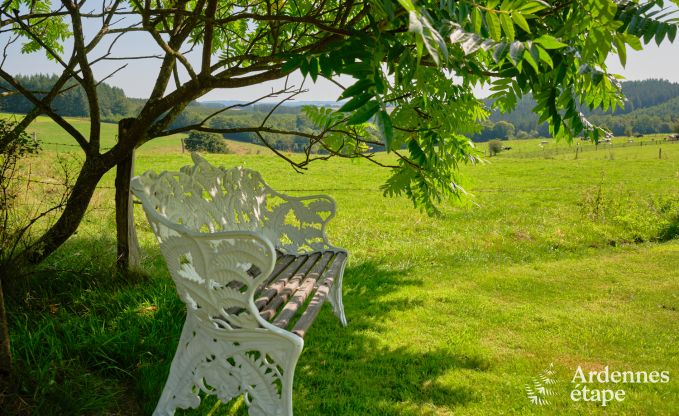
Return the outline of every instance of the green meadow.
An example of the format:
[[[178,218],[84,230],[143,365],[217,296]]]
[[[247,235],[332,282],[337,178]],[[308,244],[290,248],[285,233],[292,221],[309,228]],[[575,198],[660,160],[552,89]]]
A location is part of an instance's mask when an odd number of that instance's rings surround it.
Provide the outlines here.
[[[303,175],[261,148],[233,143],[236,154],[205,156],[213,163],[226,166],[243,165],[260,171],[271,187],[296,195],[326,193],[337,200],[338,211],[327,232],[334,243],[349,250],[350,258],[344,279],[344,303],[349,326],[342,327],[326,305],[310,331],[295,374],[294,407],[296,415],[652,415],[671,415],[679,413],[679,146],[657,137],[613,139],[612,145],[572,145],[534,140],[505,142],[512,149],[486,159],[486,163],[461,168],[462,185],[470,195],[461,201],[442,204],[440,216],[429,217],[403,198],[385,198],[378,189],[390,172],[364,161],[335,160],[315,163]],[[150,415],[162,390],[185,315],[153,236],[139,207],[135,222],[144,252],[142,274],[125,279],[116,277],[112,266],[115,256],[112,174],[104,178],[78,233],[29,277],[30,291],[8,303],[18,395],[0,396],[3,413],[45,415]],[[574,373],[579,366],[585,371],[669,371],[669,383],[593,383],[587,388],[625,390],[625,400],[606,404],[571,400]],[[176,136],[143,145],[137,153],[136,170],[174,170],[190,162],[190,155],[183,152]],[[45,143],[43,153],[25,162],[34,178],[49,176],[50,160],[77,149],[47,120],[37,120],[36,137]],[[531,404],[525,389],[553,363],[555,385],[546,405]],[[197,410],[176,412],[188,415],[247,415],[242,399],[224,405],[208,397]],[[115,126],[108,125],[104,146],[114,144]]]

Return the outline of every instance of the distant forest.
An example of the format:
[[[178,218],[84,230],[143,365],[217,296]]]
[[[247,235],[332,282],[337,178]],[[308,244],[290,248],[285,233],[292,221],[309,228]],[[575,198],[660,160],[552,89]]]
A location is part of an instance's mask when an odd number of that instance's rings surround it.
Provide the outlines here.
[[[86,94],[80,85],[73,81],[65,86],[62,93],[53,99],[52,106],[56,113],[64,116],[83,117],[89,117]],[[125,95],[122,89],[102,83],[97,88],[98,95],[103,117],[111,121],[116,121],[130,113],[131,101]],[[28,76],[16,76],[17,80],[41,99],[51,88],[59,78],[55,75],[47,75],[39,74]],[[0,100],[0,111],[24,114],[32,110],[34,105],[21,94],[3,96]],[[7,93],[14,89],[5,81],[0,79],[0,91]]]
[[[624,107],[608,113],[583,110],[594,123],[604,126],[618,136],[638,134],[669,133],[679,122],[679,84],[663,80],[651,79],[643,81],[627,81],[622,84],[627,101]],[[476,142],[494,139],[549,137],[547,123],[538,123],[538,117],[531,111],[535,104],[531,97],[525,97],[519,101],[516,109],[508,114],[493,112],[480,131],[473,137]],[[115,122],[125,117],[134,116],[144,100],[127,98],[122,89],[102,83],[98,86],[99,99],[105,121]],[[259,124],[270,110],[273,104],[261,104],[245,108],[228,110],[210,120],[209,126],[216,128],[229,128],[248,127]],[[88,117],[86,97],[81,87],[73,83],[53,101],[53,107],[57,113],[65,116]],[[282,106],[267,121],[268,125],[277,129],[313,132],[314,126],[302,112],[300,106]],[[211,102],[207,104],[193,103],[174,121],[171,127],[179,127],[197,123],[216,110],[220,103]],[[21,95],[6,95],[12,88],[0,81],[0,90],[6,94],[0,98],[0,112],[26,113],[33,108],[32,104]],[[264,137],[279,150],[301,151],[307,139],[298,136],[270,134]],[[25,85],[40,96],[52,86],[57,78],[53,75],[16,76]],[[224,134],[227,139],[259,144],[258,137],[254,133]]]
[[[627,98],[624,108],[618,108],[613,112],[604,113],[600,110],[592,112],[582,108],[582,112],[587,115],[590,121],[607,128],[616,136],[639,134],[668,133],[672,131],[673,127],[679,120],[679,83],[674,83],[664,80],[651,79],[642,81],[627,81],[622,83],[623,92]],[[516,109],[507,115],[495,111],[484,125],[483,130],[473,138],[477,141],[484,141],[494,139],[539,137],[549,137],[549,131],[546,123],[538,124],[538,118],[531,110],[537,103],[530,97],[525,97],[519,101]]]
[[[99,101],[104,121],[115,122],[123,118],[136,115],[144,100],[126,97],[122,89],[102,83],[98,88]],[[261,104],[242,109],[228,110],[210,120],[209,127],[226,128],[251,127],[260,123],[271,109],[274,104]],[[88,117],[89,113],[85,94],[81,87],[74,82],[66,86],[61,94],[53,102],[53,108],[57,114],[74,117]],[[278,108],[275,113],[267,121],[268,126],[281,130],[309,132],[313,129],[313,125],[301,111],[300,107],[283,107]],[[175,119],[170,128],[182,127],[198,122],[217,110],[215,104],[205,105],[193,103]],[[58,78],[54,75],[16,76],[20,82],[40,97],[44,96]],[[0,96],[0,112],[25,114],[33,109],[32,103],[20,94]],[[297,136],[277,134],[265,134],[265,139],[279,150],[301,151],[308,139]],[[228,139],[251,143],[260,143],[259,139],[254,133],[224,134]],[[13,90],[7,83],[0,81],[0,92],[6,93]]]

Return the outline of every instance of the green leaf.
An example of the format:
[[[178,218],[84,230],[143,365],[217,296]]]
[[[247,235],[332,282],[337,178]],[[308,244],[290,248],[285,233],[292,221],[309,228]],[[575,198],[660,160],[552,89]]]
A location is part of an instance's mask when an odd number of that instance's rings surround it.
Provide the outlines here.
[[[391,149],[391,145],[393,141],[393,125],[390,116],[384,109],[377,114],[377,123],[383,136],[385,141],[385,146],[388,153]]]
[[[650,24],[644,26],[643,31],[644,29],[643,37],[644,43],[648,44],[655,36],[656,32],[656,29],[659,23],[658,21],[652,20],[651,19]]]
[[[343,105],[338,111],[341,112],[349,112],[354,110],[362,106],[366,103],[373,97],[372,94],[367,93],[360,95],[355,97]]]
[[[369,75],[373,73],[373,68],[369,63],[365,62],[354,62],[356,63],[349,64],[343,67],[342,70],[343,73],[353,76],[355,78],[362,78],[366,75]]]
[[[361,79],[354,84],[343,91],[339,98],[342,99],[354,96],[361,92],[367,91],[366,90],[375,84],[369,79]]]
[[[365,105],[358,109],[347,121],[347,125],[354,125],[363,123],[367,121],[378,111],[380,106],[379,102],[374,100],[369,102]]]
[[[480,33],[481,28],[483,21],[483,19],[480,11],[475,7],[474,7],[471,15],[473,31],[476,33]]]
[[[551,8],[551,5],[545,1],[537,0],[529,1],[524,2],[524,4],[520,6],[518,10],[519,10],[525,14],[532,14],[545,9]]]
[[[406,11],[411,12],[416,11],[415,6],[412,0],[398,0],[399,3]]]
[[[486,21],[488,28],[490,37],[494,40],[499,42],[501,39],[501,25],[499,17],[493,12],[487,12],[486,15]]]
[[[668,40],[673,43],[676,37],[677,33],[677,26],[675,25],[670,25],[668,29]]]
[[[637,51],[639,51],[643,49],[643,47],[641,43],[641,41],[637,36],[629,34],[624,34],[624,39],[627,44],[633,49]],[[669,41],[673,41],[672,37]]]
[[[551,58],[549,54],[546,50],[541,47],[537,45],[534,45],[538,51],[538,55],[540,60],[550,66],[550,68],[553,68],[554,66],[553,60]]]
[[[304,77],[306,77],[309,71],[309,63],[306,58],[302,58],[299,66],[300,71]]]
[[[309,74],[314,82],[316,81],[319,73],[319,63],[317,58],[313,57],[309,62],[309,64],[308,68]]]
[[[664,39],[667,34],[667,26],[664,24],[659,24],[657,30],[656,28],[655,36],[655,40],[657,45],[660,46],[660,45]]]
[[[284,72],[291,72],[300,67],[300,63],[302,60],[302,56],[295,56],[286,61],[280,69]]]
[[[526,49],[523,55],[524,60],[530,64],[533,68],[538,75],[539,73],[539,69],[537,63],[534,59],[530,52]]]
[[[546,49],[559,49],[568,46],[567,44],[561,42],[552,36],[545,34],[534,40],[535,43],[539,43],[541,45]]]
[[[524,17],[520,12],[514,12],[510,15],[515,24],[523,30],[528,33],[531,33],[529,25],[527,21]]]
[[[514,41],[515,37],[515,31],[513,23],[511,18],[509,14],[505,13],[500,13],[500,19],[501,25],[504,32],[510,42]]]
[[[326,55],[321,55],[319,58],[319,62],[320,66],[321,74],[329,79],[332,75],[334,70],[334,66],[331,57],[330,57]]]
[[[521,42],[517,41],[511,43],[509,53],[510,58],[515,64],[519,62],[524,54],[525,48],[525,47]]]
[[[420,12],[413,11],[409,13],[409,26],[408,31],[416,34],[416,44],[418,55],[418,63],[420,62],[424,47],[427,51],[437,66],[448,59],[448,52],[446,42],[438,31],[433,27],[428,14],[425,9]]]
[[[493,52],[493,58],[497,64],[498,63],[499,63],[501,59],[505,56],[509,48],[509,44],[505,42],[501,42],[496,45]]]
[[[414,138],[408,141],[407,146],[411,156],[411,159],[415,161],[419,166],[423,166],[427,163],[427,159],[426,155],[423,150]]]
[[[621,38],[616,36],[614,40],[618,54],[621,65],[624,67],[626,66],[626,57],[627,59],[626,50],[626,46],[622,39]]]

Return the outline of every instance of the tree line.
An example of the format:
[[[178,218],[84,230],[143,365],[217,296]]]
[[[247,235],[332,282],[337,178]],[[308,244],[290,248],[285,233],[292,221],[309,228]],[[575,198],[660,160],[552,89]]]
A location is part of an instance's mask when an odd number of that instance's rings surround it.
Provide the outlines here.
[[[62,116],[79,117],[89,117],[90,113],[85,90],[74,80],[66,83],[61,89],[61,93],[54,97],[52,104],[53,111]],[[129,115],[133,104],[125,95],[124,91],[120,88],[109,85],[101,82],[97,87],[98,100],[103,120],[114,122]],[[6,80],[0,80],[0,90],[6,93],[0,99],[0,111],[22,114],[26,114],[33,110],[35,106],[25,95],[11,93],[14,89]],[[27,89],[40,99],[44,98],[57,82],[59,78],[55,75],[41,74],[33,75],[17,75],[16,79]]]
[[[627,81],[622,83],[622,90],[625,97],[624,107],[618,106],[605,112],[601,109],[591,110],[585,106],[581,106],[580,110],[588,117],[590,121],[607,129],[617,136],[639,134],[670,133],[679,118],[679,84],[659,79],[650,79],[641,81]],[[530,96],[526,96],[517,102],[516,107],[512,112],[505,114],[498,111],[493,112],[480,131],[474,135],[474,141],[486,141],[496,139],[541,137],[550,137],[550,132],[547,123],[540,123],[533,110],[537,102]],[[490,99],[485,103],[490,106],[494,103]]]
[[[266,126],[279,131],[306,133],[313,133],[317,131],[317,127],[304,113],[301,107],[283,106],[276,108],[274,113],[270,114],[273,109],[273,104],[265,104],[248,107],[241,110],[228,110],[211,118],[204,124],[208,128],[218,130],[230,130],[261,125],[265,121]],[[277,150],[299,152],[303,151],[304,147],[309,141],[308,137],[279,133],[263,132],[259,133],[248,131],[246,132],[231,132],[221,134],[225,139],[263,145],[262,137]],[[170,124],[170,128],[179,128],[184,126],[200,124],[202,120],[207,118],[216,111],[215,107],[194,103],[179,114]]]
[[[134,116],[145,105],[146,100],[127,97],[122,89],[101,82],[97,87],[100,109],[103,121],[116,122],[124,118]],[[209,119],[207,126],[216,129],[245,128],[260,124],[273,108],[274,104],[264,103],[237,110],[230,110]],[[57,115],[72,117],[90,117],[86,93],[79,84],[72,82],[63,87],[60,94],[53,99],[52,107]],[[314,131],[314,125],[305,115],[299,106],[280,106],[267,118],[266,125],[276,130],[308,132]],[[171,129],[199,123],[217,110],[219,106],[201,104],[194,101],[182,111],[171,123]],[[41,98],[54,86],[58,79],[57,75],[38,74],[34,75],[20,75],[16,77],[26,88],[34,92],[37,97]],[[299,136],[274,133],[262,133],[267,141],[280,151],[302,151],[304,146],[308,142],[308,138]],[[24,95],[7,93],[0,97],[0,112],[28,114],[35,106]],[[224,138],[247,143],[262,144],[261,139],[253,132],[223,134]],[[0,90],[7,92],[12,90],[11,86],[5,81],[0,80]]]

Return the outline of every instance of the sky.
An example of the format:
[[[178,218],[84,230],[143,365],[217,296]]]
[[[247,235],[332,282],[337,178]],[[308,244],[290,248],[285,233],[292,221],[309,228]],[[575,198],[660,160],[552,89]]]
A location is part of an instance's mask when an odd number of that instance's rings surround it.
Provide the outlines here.
[[[611,72],[620,74],[629,80],[639,80],[651,78],[659,78],[679,83],[679,38],[674,45],[666,42],[659,47],[654,43],[645,46],[643,51],[628,50],[627,64],[625,68],[621,67],[617,55],[612,55],[607,62]],[[105,82],[123,89],[128,97],[144,98],[150,94],[160,61],[155,59],[133,61]],[[4,68],[11,74],[59,73],[61,68],[58,64],[46,60],[44,53],[24,54],[20,52],[19,46],[15,44],[9,48]],[[221,100],[253,100],[282,87],[283,80],[240,89],[220,90],[211,92],[200,99],[200,101]],[[112,50],[114,56],[147,55],[156,45],[146,33],[132,33],[122,39]],[[309,78],[303,85],[309,91],[297,97],[297,100],[334,101],[340,93],[340,88],[328,81],[320,78],[314,85]],[[94,69],[97,79],[104,78],[122,65],[122,61],[108,61],[97,64]],[[302,81],[301,75],[297,73],[291,76],[289,84],[299,86]],[[337,78],[342,85],[351,85],[351,78]],[[105,53],[105,48],[100,47],[94,51],[94,56]],[[0,37],[0,46],[6,42],[6,34]],[[481,89],[476,92],[483,97],[486,93]]]

